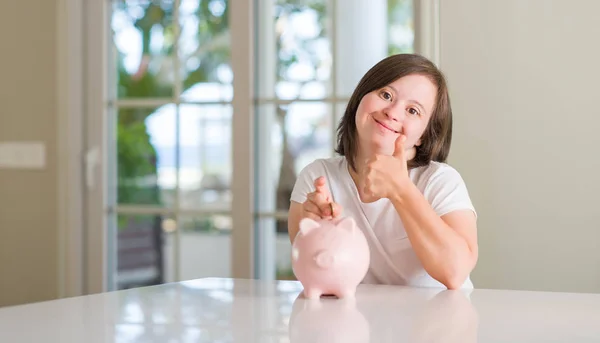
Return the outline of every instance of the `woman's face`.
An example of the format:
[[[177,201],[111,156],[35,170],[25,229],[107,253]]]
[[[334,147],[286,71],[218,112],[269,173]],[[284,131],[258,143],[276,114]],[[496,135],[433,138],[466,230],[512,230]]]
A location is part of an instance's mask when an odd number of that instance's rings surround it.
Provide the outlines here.
[[[401,133],[407,137],[404,146],[406,151],[421,144],[421,138],[432,115],[438,88],[432,83],[428,77],[421,75],[407,75],[380,89],[375,90],[365,95],[361,100],[357,109],[355,120],[357,129],[359,145],[359,154],[364,155],[376,154],[393,155],[396,140]]]

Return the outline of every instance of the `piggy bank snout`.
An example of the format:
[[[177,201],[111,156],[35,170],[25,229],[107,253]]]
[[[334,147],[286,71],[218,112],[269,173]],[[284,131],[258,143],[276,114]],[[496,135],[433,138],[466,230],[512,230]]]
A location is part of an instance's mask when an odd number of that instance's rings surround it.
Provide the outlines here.
[[[318,267],[325,269],[329,268],[333,266],[335,261],[335,257],[333,253],[331,251],[323,250],[316,253],[314,259]]]

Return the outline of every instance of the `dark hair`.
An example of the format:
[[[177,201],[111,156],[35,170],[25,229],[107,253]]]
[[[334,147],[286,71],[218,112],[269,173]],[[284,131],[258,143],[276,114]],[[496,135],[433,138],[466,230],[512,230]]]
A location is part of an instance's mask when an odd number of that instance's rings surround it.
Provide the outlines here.
[[[362,98],[367,94],[375,90],[383,88],[398,79],[407,75],[416,74],[428,77],[437,88],[437,94],[432,115],[421,139],[421,145],[416,147],[416,155],[409,163],[408,167],[413,168],[426,165],[431,161],[445,162],[450,150],[452,131],[452,113],[446,80],[443,74],[433,63],[423,56],[412,54],[397,54],[385,58],[372,67],[362,78],[355,89],[348,103],[342,119],[337,130],[337,147],[335,151],[346,158],[351,167],[356,171],[355,160],[358,148],[358,140],[355,119],[357,109]]]

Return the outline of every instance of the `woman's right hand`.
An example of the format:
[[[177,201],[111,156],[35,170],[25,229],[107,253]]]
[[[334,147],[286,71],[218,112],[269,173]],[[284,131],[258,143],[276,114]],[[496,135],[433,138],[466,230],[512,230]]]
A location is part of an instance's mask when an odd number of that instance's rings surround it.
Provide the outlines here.
[[[319,177],[314,181],[315,191],[307,194],[307,199],[302,205],[303,213],[302,217],[307,217],[315,220],[336,218],[341,214],[342,210],[341,206],[332,201],[332,197],[327,187],[325,177]]]

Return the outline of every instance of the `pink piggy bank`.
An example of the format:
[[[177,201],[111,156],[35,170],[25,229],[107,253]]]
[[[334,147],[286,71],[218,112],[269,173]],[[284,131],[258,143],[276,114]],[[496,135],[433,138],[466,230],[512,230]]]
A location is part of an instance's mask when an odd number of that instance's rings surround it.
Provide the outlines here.
[[[340,219],[316,221],[308,218],[301,219],[299,226],[299,231],[293,242],[292,251],[292,266],[294,274],[304,287],[304,297],[311,299],[319,298],[323,295],[334,295],[340,298],[354,298],[357,286],[364,278],[368,270],[370,262],[370,252],[368,243],[363,233],[357,226],[353,218],[346,217]]]

